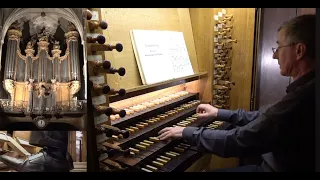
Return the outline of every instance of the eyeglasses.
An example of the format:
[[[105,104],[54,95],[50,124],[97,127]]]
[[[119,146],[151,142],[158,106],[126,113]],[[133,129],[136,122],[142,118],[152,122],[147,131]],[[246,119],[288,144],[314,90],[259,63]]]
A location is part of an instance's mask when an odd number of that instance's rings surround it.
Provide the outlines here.
[[[279,49],[283,47],[291,46],[296,44],[297,43],[293,43],[286,45],[275,48],[272,48],[273,53],[276,53],[278,50]]]

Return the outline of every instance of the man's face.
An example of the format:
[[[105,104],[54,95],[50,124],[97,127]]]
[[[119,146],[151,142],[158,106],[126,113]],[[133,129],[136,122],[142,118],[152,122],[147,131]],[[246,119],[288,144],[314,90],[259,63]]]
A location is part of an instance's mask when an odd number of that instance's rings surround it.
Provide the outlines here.
[[[283,76],[292,76],[293,69],[296,61],[295,62],[296,58],[295,47],[294,45],[290,45],[286,39],[284,30],[282,28],[282,30],[278,32],[277,41],[278,47],[277,51],[273,54],[273,58],[276,59],[278,59],[278,63],[280,66],[280,74]]]

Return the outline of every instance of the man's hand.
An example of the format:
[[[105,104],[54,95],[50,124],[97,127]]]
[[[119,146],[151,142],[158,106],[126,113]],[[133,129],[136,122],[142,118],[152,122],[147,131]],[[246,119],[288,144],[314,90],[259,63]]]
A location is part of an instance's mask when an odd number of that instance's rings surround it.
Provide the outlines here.
[[[198,116],[198,120],[202,120],[211,118],[215,118],[217,117],[218,109],[216,107],[212,106],[209,104],[200,104],[197,108],[196,113],[197,111]]]
[[[181,127],[175,126],[177,127],[167,127],[163,129],[158,132],[159,136],[157,137],[161,140],[166,140],[170,138],[180,138],[182,137],[182,133],[185,127]]]

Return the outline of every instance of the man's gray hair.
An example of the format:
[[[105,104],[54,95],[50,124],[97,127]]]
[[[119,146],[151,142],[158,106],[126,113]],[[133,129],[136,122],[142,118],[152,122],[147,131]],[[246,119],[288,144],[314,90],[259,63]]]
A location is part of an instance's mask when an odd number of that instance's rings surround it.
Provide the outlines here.
[[[315,46],[316,32],[315,34],[316,28],[316,15],[312,14],[306,14],[308,15],[304,15],[298,16],[290,20],[285,22],[279,27],[278,31],[282,30],[283,28],[285,35],[285,36],[287,43],[291,44],[296,43],[302,43],[306,45],[306,53],[305,55],[313,60],[315,60]]]

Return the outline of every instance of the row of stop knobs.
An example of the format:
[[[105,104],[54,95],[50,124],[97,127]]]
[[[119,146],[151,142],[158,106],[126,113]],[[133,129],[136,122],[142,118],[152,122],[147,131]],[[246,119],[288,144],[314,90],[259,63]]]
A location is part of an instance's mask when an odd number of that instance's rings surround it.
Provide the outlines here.
[[[99,48],[97,49],[101,49],[101,48],[105,51],[111,51],[114,49],[115,49],[119,52],[121,52],[123,49],[123,45],[119,43],[115,44],[116,45],[105,44],[106,40],[106,38],[102,35],[97,35],[96,37],[88,36],[87,37],[87,42],[90,43],[94,43],[98,42],[100,44],[105,46]],[[104,30],[108,28],[108,26],[107,22],[103,21],[98,22],[96,21],[88,21],[88,27],[90,31],[100,28]],[[91,19],[93,15],[91,11],[87,9],[85,13],[86,13],[85,17],[86,15],[87,20],[91,20]],[[95,51],[96,48],[94,47],[93,46],[92,51]]]
[[[97,152],[90,152],[93,153],[97,153],[99,160],[99,164],[101,160],[109,166],[103,166],[105,171],[108,170],[110,171],[110,166],[113,169],[123,170],[122,166],[116,162],[110,159],[117,154],[122,154],[126,156],[130,154],[130,150],[124,150],[117,146],[104,142],[104,145],[98,144],[97,148]],[[91,51],[93,55],[98,51],[110,51],[115,50],[122,53],[123,48],[122,44],[118,43],[114,45],[109,44],[105,44],[106,39],[101,33],[96,36],[87,34],[86,40],[88,44],[88,51]],[[88,66],[92,67],[92,75],[98,77],[102,76],[98,74],[113,74],[117,73],[121,76],[125,75],[126,71],[124,67],[116,68],[112,67],[110,61],[106,60],[101,62],[99,61],[88,61]],[[123,88],[118,90],[112,88],[104,82],[105,83],[98,82],[91,79],[88,82],[89,90],[92,90],[92,97],[104,97],[100,95],[113,95],[118,94],[121,96],[125,96],[126,92]],[[128,138],[130,135],[128,131],[124,130],[120,130],[119,128],[105,124],[100,125],[95,125],[95,131],[96,135],[105,134],[106,137],[111,138],[115,136],[117,137]],[[91,20],[93,16],[92,12],[88,8],[85,12],[85,16],[88,21],[88,29],[92,32],[97,29],[100,28],[104,30],[108,28],[108,24],[104,21]],[[94,112],[99,113],[103,113],[109,116],[116,113],[120,113],[121,116],[125,117],[125,111],[121,112],[110,107],[102,105],[106,102],[98,101],[93,107]]]
[[[111,62],[107,60],[105,60],[101,62],[95,61],[91,61],[87,62],[93,67],[93,73],[96,74],[100,73],[113,74],[117,73],[121,76],[124,76],[126,72],[125,68],[121,67],[119,68],[115,68],[111,66]],[[115,48],[118,52],[122,52],[123,48],[122,44],[118,43],[115,45],[103,44],[106,42],[106,38],[102,35],[99,35],[96,37],[87,36],[87,42],[90,43],[95,43],[97,42],[103,46],[102,48],[98,47],[94,48],[94,46],[91,46],[91,49],[98,50],[111,51]],[[109,85],[105,84],[103,84],[105,85],[95,84],[91,81],[89,81],[89,88],[93,90],[93,92],[99,95],[101,94],[110,95],[118,94],[121,96],[125,96],[126,92],[125,89],[121,89],[117,90],[109,87]],[[127,113],[123,110],[117,110],[117,109],[105,106],[103,106],[97,105],[93,107],[94,111],[99,113],[103,113],[109,116],[113,114],[118,114],[121,116],[119,117],[124,117]],[[91,31],[96,30],[94,29],[100,28],[104,30],[108,28],[107,22],[103,21],[103,20],[99,22],[95,21],[88,21],[88,26],[90,30]],[[85,13],[87,15],[85,15],[87,20],[91,20],[93,16],[93,14],[91,11],[87,9]]]

